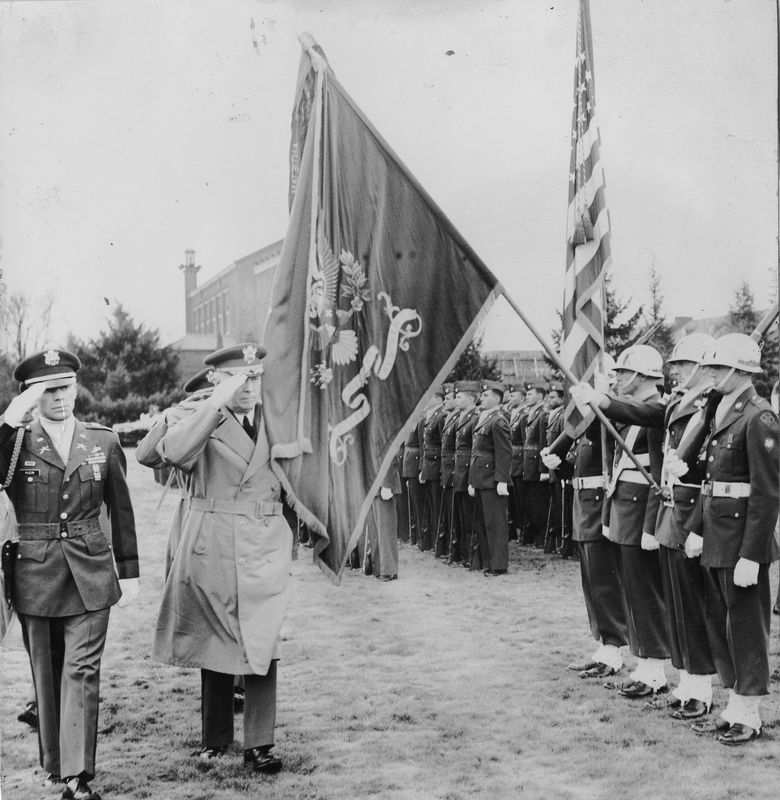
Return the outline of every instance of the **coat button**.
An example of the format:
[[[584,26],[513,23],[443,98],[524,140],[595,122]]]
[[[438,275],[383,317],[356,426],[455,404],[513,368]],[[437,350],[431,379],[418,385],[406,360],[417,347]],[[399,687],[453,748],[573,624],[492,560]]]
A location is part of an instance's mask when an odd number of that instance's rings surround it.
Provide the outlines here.
[[[734,518],[738,518],[739,517],[739,513],[737,511],[734,516],[736,517]]]
[[[714,456],[712,455],[710,455],[708,460],[711,462],[715,461],[714,460]]]
[[[712,447],[717,446],[717,440],[712,440],[711,445],[714,446]]]
[[[67,493],[62,496],[63,501],[69,499],[69,495]]]
[[[60,518],[64,520],[67,519],[68,515],[65,511],[60,514]]]
[[[635,496],[632,498],[635,503],[637,501],[637,497]]]
[[[31,483],[33,482],[33,478],[28,476],[27,481]]]
[[[246,559],[242,557],[238,559],[238,563],[239,565],[243,565],[246,563]]]
[[[65,539],[68,538],[68,533],[65,531],[64,530],[61,534],[61,538]]]

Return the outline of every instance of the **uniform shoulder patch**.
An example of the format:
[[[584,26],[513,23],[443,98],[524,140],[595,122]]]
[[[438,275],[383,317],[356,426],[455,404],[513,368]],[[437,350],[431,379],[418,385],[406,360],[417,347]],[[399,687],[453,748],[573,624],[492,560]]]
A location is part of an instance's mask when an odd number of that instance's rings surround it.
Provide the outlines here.
[[[778,428],[778,419],[772,411],[768,410],[761,413],[759,417],[762,423],[767,427],[773,429]]]

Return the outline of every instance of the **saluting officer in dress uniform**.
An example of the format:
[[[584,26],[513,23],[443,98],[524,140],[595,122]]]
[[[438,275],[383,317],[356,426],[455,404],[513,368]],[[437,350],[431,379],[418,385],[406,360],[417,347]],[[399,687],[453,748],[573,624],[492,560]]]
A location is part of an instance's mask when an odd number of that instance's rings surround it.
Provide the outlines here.
[[[473,547],[471,569],[482,568],[487,576],[506,574],[508,566],[508,525],[507,506],[509,475],[511,463],[511,445],[508,422],[501,410],[500,405],[504,390],[503,384],[496,381],[484,381],[482,386],[480,415],[473,429],[472,451],[469,472],[469,492],[475,499],[475,543]]]
[[[0,426],[0,484],[14,470],[7,491],[17,517],[18,548],[13,603],[22,625],[24,641],[31,662],[38,704],[40,760],[50,784],[62,777],[65,800],[100,800],[87,783],[94,778],[98,715],[100,663],[106,639],[110,607],[115,604],[126,605],[138,592],[139,571],[134,517],[126,481],[126,461],[116,433],[98,424],[78,422],[73,415],[79,359],[67,351],[51,349],[22,360],[13,373],[25,390],[10,403]],[[100,527],[99,515],[105,502],[111,521],[111,541]],[[22,428],[24,415],[37,404],[39,419]],[[22,435],[17,463],[12,463],[16,440]]]
[[[769,566],[779,555],[774,533],[779,511],[780,445],[778,418],[768,402],[756,394],[750,375],[760,372],[760,347],[745,334],[730,334],[720,337],[701,364],[708,370],[715,392],[722,396],[711,423],[709,437],[702,452],[705,475],[699,504],[687,522],[688,530],[704,538],[685,543],[689,556],[700,553],[706,581],[706,615],[711,648],[722,685],[729,690],[729,703],[717,721],[694,723],[696,732],[718,731],[720,743],[733,746],[748,743],[761,734],[760,698],[769,693],[769,660],[768,655],[772,600],[770,591]]]
[[[450,563],[461,563],[465,566],[470,566],[474,526],[474,501],[469,492],[469,471],[472,447],[473,429],[479,415],[479,411],[476,402],[481,385],[476,381],[457,381],[455,385],[455,402],[459,412],[456,427],[455,455],[453,475],[453,487],[455,514],[455,523],[450,558]]]
[[[453,477],[454,473],[456,426],[459,416],[459,412],[455,405],[455,393],[454,384],[448,383],[443,385],[444,393],[444,413],[441,426],[441,479],[442,495],[440,517],[435,553],[436,557],[449,557],[451,545],[454,513]]]
[[[420,551],[426,551],[433,549],[436,543],[442,498],[441,475],[441,429],[445,414],[443,406],[444,392],[440,386],[434,392],[426,408],[420,427],[420,437],[421,449],[419,482],[423,485],[425,498],[422,531],[420,541]]]
[[[639,661],[629,680],[618,687],[621,695],[630,698],[647,697],[666,690],[665,659],[670,656],[665,620],[663,585],[658,550],[660,546],[655,536],[656,522],[660,500],[640,471],[619,447],[615,452],[615,461],[603,521],[610,539],[620,545],[620,564],[630,651]],[[654,407],[655,412],[663,415],[664,407],[658,394],[656,383],[663,377],[663,361],[659,352],[646,345],[634,345],[621,352],[616,365],[617,393]],[[631,424],[633,417],[621,401],[602,395],[597,398],[606,415],[618,422],[617,429],[640,462],[658,484],[661,478],[663,434],[659,428]],[[594,395],[593,387],[583,383],[571,387],[570,394],[583,407]]]
[[[277,772],[282,761],[272,754],[276,709],[276,665],[280,657],[279,634],[289,599],[292,532],[283,514],[280,482],[270,468],[270,449],[262,416],[261,383],[263,348],[249,343],[212,352],[204,361],[214,369],[215,387],[211,395],[167,432],[157,447],[165,462],[189,474],[189,500],[178,551],[165,585],[153,648],[153,657],[166,663],[201,669],[203,742],[200,758],[207,761],[223,754],[233,740],[233,675],[244,675],[244,763],[259,772]]]
[[[527,397],[528,401],[528,415],[523,446],[523,481],[526,487],[527,523],[523,544],[533,544],[537,547],[543,547],[545,538],[550,502],[549,474],[541,462],[540,452],[545,445],[545,435],[547,423],[547,412],[545,408],[547,385],[543,380],[529,384]]]

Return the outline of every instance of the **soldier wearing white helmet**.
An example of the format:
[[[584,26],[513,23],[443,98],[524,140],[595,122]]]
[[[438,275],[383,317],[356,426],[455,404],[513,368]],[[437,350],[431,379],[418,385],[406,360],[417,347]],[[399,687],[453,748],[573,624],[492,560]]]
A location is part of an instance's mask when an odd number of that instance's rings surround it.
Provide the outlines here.
[[[709,374],[716,393],[722,396],[708,429],[708,437],[701,455],[705,470],[700,502],[688,523],[688,530],[701,536],[701,561],[706,579],[707,625],[714,660],[722,685],[729,690],[729,703],[718,719],[693,725],[697,733],[717,732],[720,743],[733,746],[750,742],[761,734],[760,698],[769,693],[769,662],[768,653],[772,603],[769,580],[769,564],[779,556],[774,534],[779,509],[778,484],[780,477],[780,423],[769,403],[755,393],[751,376],[760,372],[760,350],[756,342],[744,334],[728,334],[720,338],[701,364]]]
[[[665,625],[663,586],[658,550],[660,546],[654,534],[660,499],[628,456],[618,449],[615,454],[615,461],[604,512],[605,533],[620,546],[620,564],[630,651],[639,661],[628,681],[618,686],[621,695],[630,698],[649,697],[666,690],[665,659],[669,657],[668,637]],[[656,483],[660,483],[662,462],[662,432],[658,427],[634,424],[632,413],[626,413],[627,405],[584,383],[571,388],[571,395],[580,406],[595,401],[617,424],[617,429],[641,464],[652,476]],[[648,345],[635,345],[624,350],[617,359],[615,392],[632,400],[631,406],[647,406],[647,412],[663,417],[664,407],[657,390],[657,383],[663,376],[663,361],[660,353]]]

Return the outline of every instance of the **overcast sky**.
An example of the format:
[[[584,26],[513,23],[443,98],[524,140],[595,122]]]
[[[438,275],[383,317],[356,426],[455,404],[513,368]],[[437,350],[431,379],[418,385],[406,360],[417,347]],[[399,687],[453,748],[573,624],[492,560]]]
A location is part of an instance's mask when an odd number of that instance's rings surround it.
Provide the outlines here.
[[[0,3],[0,121],[2,265],[8,290],[55,294],[56,338],[97,336],[115,301],[171,342],[184,334],[183,276],[178,270],[187,248],[195,249],[201,283],[236,259],[285,236],[290,112],[300,52],[296,34],[307,31],[321,44],[340,82],[533,321],[548,335],[562,302],[577,0],[382,0],[263,2],[259,0],[60,2]],[[619,293],[645,302],[652,263],[661,275],[668,317],[723,315],[742,279],[749,281],[761,308],[768,305],[777,263],[776,0],[591,0],[598,118],[613,237],[613,277]],[[485,343],[489,349],[533,349],[535,341],[507,306],[497,306],[488,322]]]

